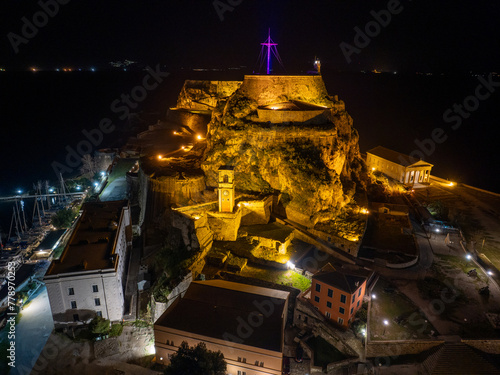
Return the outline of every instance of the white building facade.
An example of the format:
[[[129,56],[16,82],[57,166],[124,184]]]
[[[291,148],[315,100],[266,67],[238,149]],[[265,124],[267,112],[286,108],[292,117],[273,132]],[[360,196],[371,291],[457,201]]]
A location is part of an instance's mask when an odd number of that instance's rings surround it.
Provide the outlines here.
[[[124,295],[127,269],[126,268],[132,237],[130,211],[127,201],[87,203],[82,207],[82,214],[79,218],[73,233],[60,258],[52,262],[44,279],[47,289],[54,322],[64,324],[87,321],[96,316],[101,316],[112,321],[118,321],[123,318],[124,308]]]

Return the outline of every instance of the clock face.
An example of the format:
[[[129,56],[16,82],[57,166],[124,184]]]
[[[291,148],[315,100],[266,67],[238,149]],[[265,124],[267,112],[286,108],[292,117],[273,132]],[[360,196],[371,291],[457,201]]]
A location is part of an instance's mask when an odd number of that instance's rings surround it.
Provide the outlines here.
[[[225,196],[229,195],[229,193],[226,189],[224,192],[223,190],[223,195]]]

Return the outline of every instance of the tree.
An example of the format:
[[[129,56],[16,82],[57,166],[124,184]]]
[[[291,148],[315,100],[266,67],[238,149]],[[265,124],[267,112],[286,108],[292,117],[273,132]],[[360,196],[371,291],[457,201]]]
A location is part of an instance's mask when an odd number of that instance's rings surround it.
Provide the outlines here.
[[[80,169],[82,175],[87,175],[91,177],[93,177],[97,171],[97,167],[95,161],[90,154],[87,154],[82,157],[81,162],[82,160],[82,165]]]
[[[178,353],[173,354],[170,360],[171,362],[163,374],[168,375],[225,375],[227,366],[223,355],[220,351],[214,352],[207,349],[205,343],[201,342],[196,347],[189,347],[186,341],[182,343],[177,352]]]
[[[97,335],[95,336],[109,334],[111,328],[110,327],[110,321],[99,316],[95,316],[89,324],[89,329],[92,334]]]
[[[73,221],[76,216],[76,212],[74,211],[70,208],[66,209],[63,209],[56,212],[56,214],[52,217],[51,221],[53,226],[59,229],[64,228],[69,228]]]

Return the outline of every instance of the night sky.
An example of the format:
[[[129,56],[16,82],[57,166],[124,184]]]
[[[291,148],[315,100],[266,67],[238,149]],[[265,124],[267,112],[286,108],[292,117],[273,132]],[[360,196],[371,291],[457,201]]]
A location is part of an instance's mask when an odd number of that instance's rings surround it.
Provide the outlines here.
[[[270,26],[273,39],[279,43],[279,51],[288,72],[293,72],[311,64],[316,54],[330,69],[343,70],[423,71],[428,72],[471,71],[485,72],[498,70],[500,60],[500,33],[497,25],[500,18],[500,3],[496,1],[402,0],[391,20],[359,53],[351,56],[352,62],[348,64],[339,46],[343,42],[354,45],[355,27],[362,29],[374,18],[370,12],[385,10],[392,1],[354,0],[290,1],[229,0],[217,1],[233,9],[221,15],[217,13],[213,1],[193,1],[187,0],[165,1],[154,0],[144,1],[60,0],[58,13],[46,20],[39,13],[38,22],[47,23],[35,35],[27,38],[28,43],[18,45],[19,53],[15,53],[8,36],[11,32],[22,37],[23,17],[31,21],[41,9],[38,1],[9,0],[2,2],[1,21],[0,67],[10,69],[25,69],[31,66],[49,69],[62,66],[104,66],[110,61],[130,59],[145,65],[165,64],[173,68],[225,68],[235,66],[255,67],[260,49],[259,43],[265,40]],[[53,3],[57,0],[41,0],[41,3]]]

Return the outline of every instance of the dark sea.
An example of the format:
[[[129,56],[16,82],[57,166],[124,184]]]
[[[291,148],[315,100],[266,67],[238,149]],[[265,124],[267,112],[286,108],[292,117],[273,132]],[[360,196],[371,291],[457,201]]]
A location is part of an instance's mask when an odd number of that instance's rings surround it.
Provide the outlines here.
[[[482,83],[475,75],[416,75],[357,73],[344,73],[324,71],[323,76],[329,92],[343,100],[360,136],[360,151],[365,152],[375,146],[380,145],[408,154],[417,151],[422,152],[426,160],[434,165],[432,174],[500,193],[498,142],[500,110],[500,88],[480,89],[483,99],[473,100],[476,90]],[[1,163],[0,184],[0,196],[13,195],[17,189],[28,190],[37,180],[48,180],[54,183],[57,177],[52,167],[53,162],[64,164],[69,148],[75,148],[85,137],[81,131],[97,129],[103,119],[110,119],[115,127],[95,148],[119,147],[131,136],[164,117],[168,108],[175,105],[177,96],[185,79],[242,80],[244,71],[210,72],[176,71],[154,89],[148,91],[144,99],[134,108],[130,108],[130,115],[124,119],[123,112],[112,111],[112,103],[131,93],[134,88],[141,85],[146,71],[132,71],[74,72],[0,72],[0,159]],[[443,120],[444,113],[456,104],[462,105],[466,101],[470,110],[458,121]],[[0,203],[0,226],[5,234],[9,229],[13,203]],[[31,217],[33,201],[26,201],[27,216]],[[433,132],[440,135],[438,139],[442,143],[431,142]],[[500,82],[500,77],[492,77],[495,82]]]

